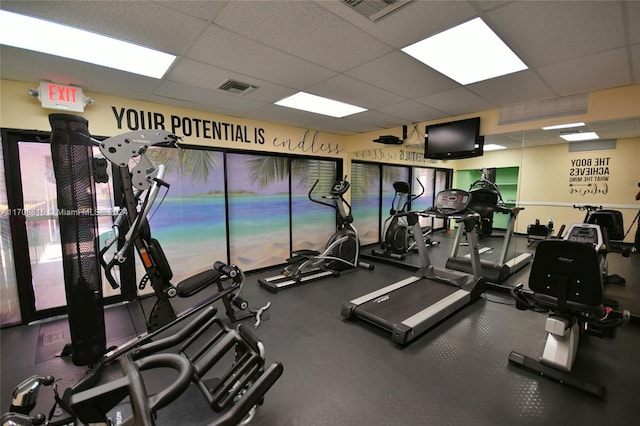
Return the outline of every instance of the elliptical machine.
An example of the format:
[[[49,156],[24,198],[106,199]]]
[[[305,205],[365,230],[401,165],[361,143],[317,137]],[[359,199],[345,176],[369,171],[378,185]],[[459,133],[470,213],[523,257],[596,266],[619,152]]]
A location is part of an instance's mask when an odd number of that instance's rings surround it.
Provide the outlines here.
[[[353,225],[353,217],[351,213],[351,205],[345,200],[344,195],[349,189],[350,185],[345,176],[335,182],[329,194],[321,197],[332,202],[326,202],[313,196],[314,191],[319,181],[315,182],[308,193],[308,197],[312,202],[334,208],[337,214],[336,232],[330,237],[323,252],[312,250],[299,250],[292,252],[292,256],[287,259],[287,265],[279,275],[258,280],[260,285],[271,291],[276,292],[284,288],[301,284],[331,275],[335,277],[339,276],[340,272],[358,267],[373,270],[374,266],[359,260],[360,252],[360,244],[357,231]]]
[[[372,254],[378,256],[400,260],[404,260],[408,253],[418,251],[416,239],[412,232],[412,228],[408,223],[406,214],[414,201],[424,194],[425,189],[419,179],[416,179],[421,188],[421,193],[412,196],[409,184],[403,181],[397,181],[393,183],[395,192],[390,211],[390,216],[385,220],[383,228],[384,239],[380,249],[373,249]],[[424,241],[426,247],[434,246],[440,243],[436,241],[433,241],[430,237],[434,229],[431,226],[421,227],[421,231]]]

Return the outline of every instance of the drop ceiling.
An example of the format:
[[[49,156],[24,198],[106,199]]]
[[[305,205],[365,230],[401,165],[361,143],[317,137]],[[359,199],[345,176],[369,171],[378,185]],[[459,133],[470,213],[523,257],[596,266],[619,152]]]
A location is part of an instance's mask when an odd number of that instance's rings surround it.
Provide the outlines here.
[[[501,109],[516,104],[564,97],[614,87],[640,83],[640,1],[410,1],[372,21],[342,0],[299,1],[1,1],[0,8],[98,32],[177,55],[178,59],[162,79],[154,79],[5,46],[0,47],[1,78],[36,83],[42,80],[78,85],[99,102],[100,93],[341,134],[355,134],[493,109]],[[404,54],[400,48],[476,17],[481,17],[530,68],[522,72],[463,86]],[[338,119],[277,106],[273,103],[300,90],[364,107],[368,111]],[[255,87],[247,92],[230,93],[217,89],[229,79]],[[621,133],[640,136],[637,119],[620,120]],[[617,123],[600,123],[609,130],[605,137],[617,138]],[[505,136],[505,140],[521,139],[521,133]]]

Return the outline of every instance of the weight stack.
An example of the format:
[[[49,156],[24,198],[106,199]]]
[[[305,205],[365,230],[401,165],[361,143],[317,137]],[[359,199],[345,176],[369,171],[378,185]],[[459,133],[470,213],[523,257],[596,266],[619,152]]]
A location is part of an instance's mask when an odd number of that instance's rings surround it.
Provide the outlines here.
[[[88,121],[82,117],[65,114],[50,114],[49,119],[52,128],[51,137],[51,149],[56,183],[65,288],[71,341],[71,350],[72,362],[76,365],[88,365],[97,362],[106,351],[106,343],[101,274],[98,256],[99,251],[97,238],[98,226],[96,213],[95,184],[93,174],[93,154],[91,144],[89,140]]]

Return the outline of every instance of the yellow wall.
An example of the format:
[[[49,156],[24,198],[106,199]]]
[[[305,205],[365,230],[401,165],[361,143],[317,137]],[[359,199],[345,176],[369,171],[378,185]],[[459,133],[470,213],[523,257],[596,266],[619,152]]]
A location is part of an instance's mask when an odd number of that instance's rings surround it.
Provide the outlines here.
[[[261,151],[335,158],[345,158],[347,141],[345,136],[308,130],[279,124],[249,120],[206,112],[96,94],[85,93],[95,99],[95,104],[87,106],[82,113],[70,112],[85,118],[89,121],[89,130],[93,135],[114,136],[137,128],[162,128],[173,132],[182,137],[185,144]],[[48,119],[48,114],[65,112],[43,109],[38,99],[27,96],[27,90],[38,85],[4,80],[0,80],[0,127],[47,131],[51,129]],[[213,130],[214,123],[221,128],[221,137],[217,136]]]
[[[166,130],[175,130],[179,136],[185,135],[184,123],[200,123],[198,135],[194,126],[182,143],[217,147],[344,159],[345,174],[350,175],[350,160],[370,161],[393,164],[456,169],[515,166],[520,166],[519,204],[525,207],[517,224],[516,232],[526,232],[526,226],[537,218],[545,221],[552,216],[557,224],[582,221],[582,213],[572,208],[572,204],[597,204],[623,211],[626,226],[630,225],[639,205],[633,200],[640,178],[640,138],[618,140],[616,149],[590,152],[569,153],[567,144],[490,152],[479,158],[453,161],[436,161],[424,159],[419,145],[422,141],[425,125],[453,119],[417,123],[409,128],[409,136],[404,145],[390,147],[371,142],[383,134],[402,135],[401,127],[349,136],[321,132],[273,123],[253,121],[206,112],[114,97],[100,94],[85,93],[95,99],[96,103],[86,107],[85,112],[78,114],[89,120],[90,132],[95,135],[110,136],[128,131],[137,124],[141,128],[150,128],[148,120],[163,124]],[[602,120],[640,116],[640,84],[590,93],[588,113],[579,116],[499,126],[499,110],[484,111],[456,118],[481,117],[481,134],[487,135],[526,130],[573,120]],[[27,95],[27,90],[38,85],[0,79],[0,127],[49,131],[48,115],[57,111],[43,109],[38,100]],[[570,180],[572,161],[582,159],[595,162],[597,158],[608,158],[607,181],[590,182],[600,185],[598,193],[571,193]],[[226,136],[217,137],[211,129],[213,125],[225,126]],[[207,122],[208,130],[202,125]]]
[[[519,215],[516,231],[525,234],[527,225],[533,223],[539,218],[544,224],[551,217],[558,228],[560,224],[568,225],[583,221],[584,213],[573,208],[573,205],[601,205],[605,208],[619,210],[623,213],[625,228],[629,227],[640,206],[634,199],[638,189],[637,184],[640,180],[640,138],[618,139],[615,149],[581,152],[569,152],[569,144],[550,145],[513,150],[490,152],[481,157],[457,161],[457,169],[477,169],[485,167],[495,167],[518,166],[520,169],[517,204],[525,208]],[[632,242],[635,233],[631,232],[625,241]]]

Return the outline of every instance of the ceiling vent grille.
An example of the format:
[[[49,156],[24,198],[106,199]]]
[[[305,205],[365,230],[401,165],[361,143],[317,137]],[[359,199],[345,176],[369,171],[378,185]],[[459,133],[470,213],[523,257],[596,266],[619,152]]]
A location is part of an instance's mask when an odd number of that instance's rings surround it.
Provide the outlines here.
[[[410,2],[412,0],[343,0],[346,4],[359,13],[374,22],[392,12],[402,6]]]
[[[247,83],[240,82],[233,80],[229,79],[219,86],[218,89],[235,94],[245,94],[257,88],[257,87]]]
[[[499,125],[511,124],[532,121],[586,114],[588,112],[589,96],[587,93],[579,94],[543,100],[526,102],[507,106],[500,109],[499,114]]]

